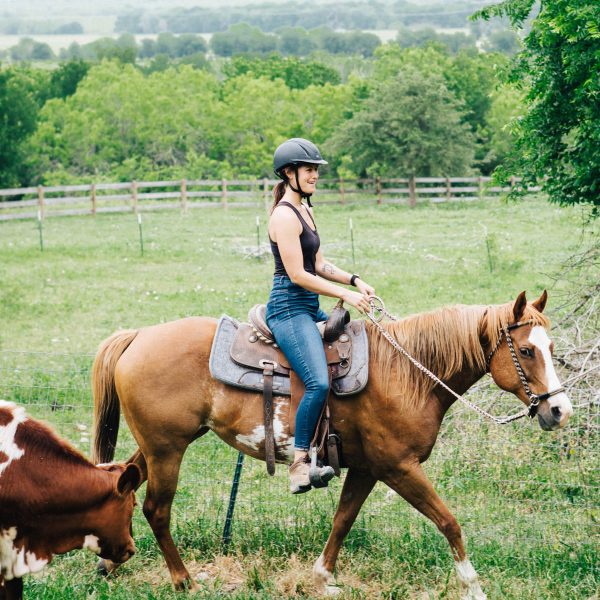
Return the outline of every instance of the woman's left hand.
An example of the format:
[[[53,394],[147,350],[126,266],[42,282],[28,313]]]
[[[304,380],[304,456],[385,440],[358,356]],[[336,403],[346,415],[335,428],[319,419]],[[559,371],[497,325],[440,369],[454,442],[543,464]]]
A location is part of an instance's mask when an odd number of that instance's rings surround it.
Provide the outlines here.
[[[371,286],[365,282],[358,278],[357,278],[355,282],[356,287],[360,292],[369,296],[371,296],[375,295],[375,289]]]

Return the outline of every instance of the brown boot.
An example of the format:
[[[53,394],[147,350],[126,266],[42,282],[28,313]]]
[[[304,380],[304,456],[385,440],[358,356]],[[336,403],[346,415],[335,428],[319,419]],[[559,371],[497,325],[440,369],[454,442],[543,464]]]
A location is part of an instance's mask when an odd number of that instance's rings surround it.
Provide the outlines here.
[[[304,457],[295,462],[289,467],[290,483],[290,490],[292,494],[298,494],[308,492],[311,488],[309,474],[310,464],[306,462],[306,457]]]

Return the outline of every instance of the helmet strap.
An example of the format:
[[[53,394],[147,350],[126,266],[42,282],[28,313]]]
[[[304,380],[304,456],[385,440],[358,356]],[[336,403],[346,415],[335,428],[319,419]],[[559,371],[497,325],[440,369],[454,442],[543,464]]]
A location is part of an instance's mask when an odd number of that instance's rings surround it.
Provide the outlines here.
[[[297,189],[292,185],[291,180],[288,179],[288,184],[293,191],[300,194],[301,198],[306,199],[309,207],[313,207],[310,200],[312,194],[304,192],[301,187],[299,181],[298,169],[298,165],[294,163],[294,168],[295,178]]]

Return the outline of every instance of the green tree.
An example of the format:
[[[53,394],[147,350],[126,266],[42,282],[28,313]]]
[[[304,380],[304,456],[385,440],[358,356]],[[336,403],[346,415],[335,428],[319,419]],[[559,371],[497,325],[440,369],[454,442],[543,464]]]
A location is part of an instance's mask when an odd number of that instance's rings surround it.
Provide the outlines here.
[[[600,3],[583,0],[556,0],[539,4],[539,14],[533,19],[530,32],[523,40],[523,50],[516,56],[509,80],[525,91],[526,113],[516,124],[517,150],[510,162],[504,164],[498,172],[498,179],[504,179],[512,174],[524,176],[524,184],[540,184],[549,195],[550,200],[562,204],[589,203],[597,215],[600,211],[600,79]],[[537,5],[533,0],[507,0],[477,12],[475,18],[507,17],[515,29],[520,30]]]
[[[38,110],[42,102],[42,91],[47,85],[48,76],[44,71],[14,68],[0,70],[0,139],[0,187],[9,187],[27,183],[28,174],[25,162],[27,154],[25,143],[36,127]]]
[[[276,50],[278,39],[276,36],[263,33],[259,28],[251,26],[245,23],[240,23],[230,27],[227,32],[217,32],[211,37],[210,46],[214,53],[220,56],[231,56],[242,53],[261,54],[268,54]]]
[[[361,110],[355,114],[336,131],[329,147],[339,156],[348,156],[351,160],[351,167],[357,175],[406,176],[437,176],[469,172],[473,161],[475,144],[469,125],[461,122],[462,103],[449,91],[443,77],[434,73],[427,74],[407,65],[391,79],[377,84]]]
[[[337,70],[315,61],[305,61],[295,57],[284,57],[274,54],[265,59],[243,55],[235,56],[223,66],[223,72],[229,77],[234,77],[248,73],[252,74],[256,77],[264,76],[272,80],[283,79],[288,87],[292,89],[304,89],[310,85],[323,85],[327,83],[336,84],[340,83],[341,78]]]
[[[72,60],[60,65],[56,70],[52,71],[50,78],[50,82],[49,97],[65,98],[74,94],[80,82],[86,75],[90,67],[89,63],[82,60]]]

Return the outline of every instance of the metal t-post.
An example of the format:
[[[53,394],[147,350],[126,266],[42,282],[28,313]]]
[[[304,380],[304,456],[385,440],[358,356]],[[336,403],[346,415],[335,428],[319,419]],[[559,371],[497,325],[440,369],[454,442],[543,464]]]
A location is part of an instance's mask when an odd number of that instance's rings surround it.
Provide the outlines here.
[[[240,478],[245,454],[239,451],[231,489],[228,507],[222,539],[223,554],[227,554],[229,545],[231,540],[231,527]]]

